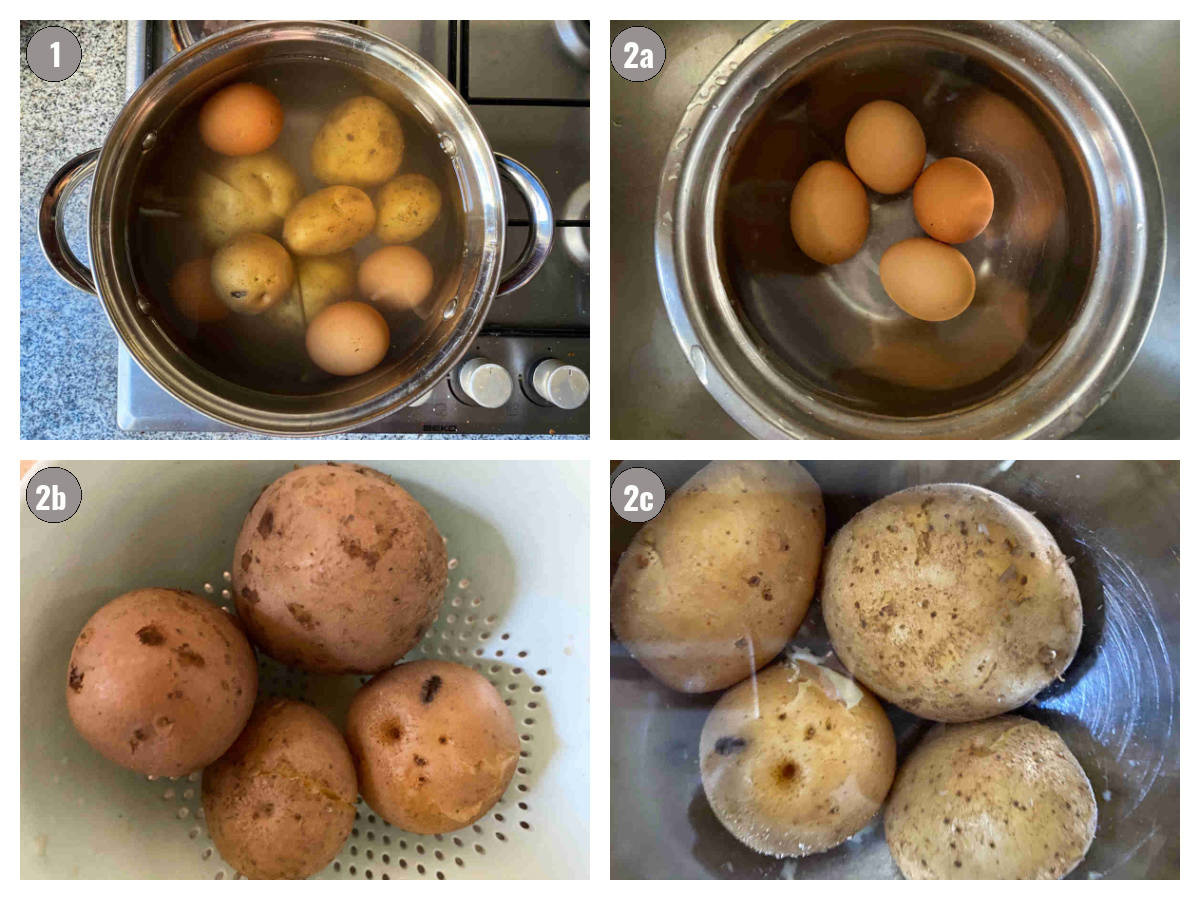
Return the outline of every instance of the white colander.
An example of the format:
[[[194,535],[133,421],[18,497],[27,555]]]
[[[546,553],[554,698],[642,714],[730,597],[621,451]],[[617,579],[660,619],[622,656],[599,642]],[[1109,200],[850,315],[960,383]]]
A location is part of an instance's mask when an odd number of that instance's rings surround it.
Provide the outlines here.
[[[443,658],[472,666],[492,680],[514,716],[521,742],[519,769],[501,801],[474,825],[450,834],[422,836],[387,825],[360,801],[353,832],[336,860],[316,877],[394,878],[585,878],[588,873],[588,564],[587,465],[569,462],[444,462],[365,462],[393,476],[428,509],[447,541],[451,571],[445,602],[438,620],[407,658]],[[200,799],[200,775],[152,779],[118,768],[91,749],[75,731],[67,716],[64,681],[69,652],[80,628],[96,609],[124,591],[146,586],[180,587],[229,604],[228,571],[241,520],[262,488],[294,465],[281,462],[89,462],[57,462],[74,473],[83,487],[83,506],[68,522],[51,526],[36,519],[21,500],[21,875],[25,878],[237,878],[215,850],[206,830]],[[365,678],[316,676],[285,668],[260,654],[260,692],[308,700],[341,726],[349,699]]]

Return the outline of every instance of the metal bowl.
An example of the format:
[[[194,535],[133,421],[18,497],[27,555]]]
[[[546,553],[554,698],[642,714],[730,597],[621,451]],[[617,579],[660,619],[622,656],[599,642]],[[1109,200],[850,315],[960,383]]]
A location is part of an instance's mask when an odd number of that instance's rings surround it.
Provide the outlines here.
[[[554,223],[549,197],[535,175],[517,161],[493,152],[470,108],[434,67],[413,52],[373,32],[344,23],[284,22],[247,24],[226,29],[184,50],[146,80],[121,110],[102,147],[69,161],[53,178],[43,198],[39,224],[43,250],[61,276],[80,289],[98,294],[117,334],[146,373],[175,398],[210,417],[239,428],[271,434],[310,435],[348,430],[385,416],[425,395],[471,347],[495,296],[517,289],[533,277],[550,252]],[[333,381],[316,392],[267,391],[236,383],[193,359],[175,338],[151,292],[140,282],[130,257],[148,250],[134,241],[134,184],[147,156],[172,127],[178,110],[262,65],[295,60],[336,64],[380,84],[390,103],[423,120],[446,155],[460,194],[461,255],[446,262],[450,269],[420,333],[409,344],[394,346],[384,362],[365,375]],[[92,272],[77,258],[66,242],[61,213],[70,195],[94,172],[89,227]],[[532,226],[526,247],[508,271],[503,272],[505,215],[501,176],[511,181],[528,207]],[[310,84],[286,86],[318,104],[330,89],[317,72]]]
[[[803,463],[823,490],[829,536],[861,509],[890,492],[926,482],[969,482],[993,489],[1039,516],[1070,560],[1084,607],[1084,630],[1078,653],[1062,678],[1017,712],[1057,730],[1082,765],[1094,788],[1100,813],[1095,842],[1071,878],[1178,878],[1180,842],[1179,635],[1179,466],[1172,462],[868,462],[828,461]],[[880,816],[847,842],[825,853],[803,858],[776,859],[755,853],[730,836],[711,811],[700,783],[698,749],[701,726],[720,693],[685,696],[660,685],[613,639],[611,662],[611,873],[613,878],[901,878],[888,852]],[[900,761],[933,724],[886,705],[896,733]],[[819,603],[814,602],[794,641],[820,655],[830,649]],[[702,462],[626,462],[654,469],[670,493],[701,467]],[[612,564],[639,528],[613,516]]]
[[[766,24],[749,35],[708,75],[689,105],[664,163],[655,228],[657,267],[670,320],[697,376],[731,416],[759,437],[942,438],[1060,437],[1072,431],[1109,395],[1133,360],[1152,318],[1165,263],[1165,211],[1152,150],[1129,103],[1101,65],[1064,32],[1050,25],[988,22],[844,23]],[[819,159],[842,159],[845,124],[862,103],[882,98],[906,104],[924,126],[930,158],[965,156],[985,170],[995,190],[996,210],[985,233],[960,247],[978,276],[975,300],[964,314],[946,323],[922,323],[901,312],[884,293],[878,277],[878,258],[894,242],[923,233],[911,213],[911,192],[890,196],[871,193],[871,232],[864,249],[846,263],[821,267],[802,255],[790,237],[787,212],[791,189],[805,168]]]

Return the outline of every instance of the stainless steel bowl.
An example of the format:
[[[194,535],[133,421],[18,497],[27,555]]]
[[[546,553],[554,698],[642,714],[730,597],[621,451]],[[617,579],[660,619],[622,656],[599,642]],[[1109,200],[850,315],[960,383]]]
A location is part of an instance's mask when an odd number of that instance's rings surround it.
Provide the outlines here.
[[[732,417],[759,437],[924,438],[1060,437],[1075,429],[1111,392],[1132,361],[1148,328],[1162,279],[1166,236],[1163,202],[1152,150],[1129,103],[1101,65],[1067,34],[1050,25],[988,22],[842,23],[765,24],[739,43],[698,88],[671,143],[661,180],[654,234],[659,278],[672,326],[698,377]],[[889,301],[878,280],[878,259],[893,242],[922,233],[911,213],[911,192],[892,197],[871,193],[871,236],[855,258],[835,266],[817,266],[791,241],[787,212],[791,188],[806,167],[821,158],[843,158],[842,137],[849,118],[861,104],[879,98],[893,99],[911,108],[925,128],[930,158],[963,155],[985,169],[996,193],[996,211],[984,235],[959,247],[977,271],[976,299],[966,313],[948,323],[918,323]]]
[[[517,161],[492,152],[483,131],[463,99],[435,68],[411,51],[375,33],[344,23],[250,23],[225,30],[186,49],[157,71],[132,95],[115,121],[103,147],[70,161],[53,177],[43,200],[39,224],[43,250],[61,276],[82,290],[98,294],[117,333],[140,366],[169,393],[205,415],[242,429],[275,434],[321,434],[347,430],[378,419],[424,396],[469,349],[494,298],[528,283],[548,256],[553,238],[553,214],[547,193],[535,175]],[[292,60],[331,61],[378,80],[436,135],[454,173],[461,199],[462,250],[419,337],[411,345],[393,348],[386,361],[367,374],[332,382],[318,393],[291,394],[252,389],[233,382],[193,360],[176,342],[154,297],[140,285],[130,262],[134,185],[141,164],[178,109],[265,63]],[[67,198],[94,172],[89,229],[92,271],[67,246],[61,217]],[[502,273],[505,221],[501,175],[512,182],[528,206],[532,225],[525,249],[509,271]],[[309,88],[318,97],[323,87],[318,77]]]
[[[926,482],[969,482],[993,489],[1037,515],[1071,561],[1085,611],[1081,648],[1062,678],[1017,712],[1056,729],[1080,761],[1094,788],[1099,810],[1097,838],[1072,878],[1179,878],[1180,868],[1180,769],[1179,466],[1176,462],[1073,461],[1025,462],[826,461],[804,463],[824,492],[829,536],[863,507],[891,492]],[[884,840],[881,815],[846,843],[820,855],[782,860],[759,855],[733,839],[712,813],[699,780],[699,730],[720,693],[686,696],[659,685],[614,639],[611,646],[611,873],[613,878],[900,878]],[[888,705],[901,761],[932,724]],[[819,603],[814,602],[794,641],[820,654],[830,650]],[[661,477],[670,495],[704,463],[626,461],[621,466],[648,466]],[[614,516],[611,539],[613,565],[638,528]]]

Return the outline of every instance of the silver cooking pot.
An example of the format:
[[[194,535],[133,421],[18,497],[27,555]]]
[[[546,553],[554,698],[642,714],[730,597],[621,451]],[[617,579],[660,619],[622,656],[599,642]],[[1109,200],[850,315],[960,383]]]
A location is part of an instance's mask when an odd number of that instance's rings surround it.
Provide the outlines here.
[[[820,23],[763,25],[740,42],[699,86],[670,145],[663,171],[655,223],[655,251],[660,284],[673,329],[698,378],[731,416],[759,438],[1057,438],[1074,430],[1111,393],[1138,351],[1154,312],[1165,263],[1166,228],[1161,188],[1151,148],[1127,99],[1100,64],[1066,33],[1051,25],[989,22]],[[877,261],[891,243],[923,233],[912,215],[910,193],[889,197],[871,193],[871,232],[857,256],[837,266],[817,266],[796,249],[787,226],[791,187],[811,162],[841,158],[845,125],[859,105],[880,98],[900,101],[915,113],[925,129],[931,158],[964,155],[988,174],[997,200],[991,225],[979,238],[960,246],[978,275],[975,301],[962,316],[945,323],[922,323],[901,312],[881,289]]]
[[[461,359],[479,331],[493,299],[527,284],[551,252],[554,219],[547,192],[533,173],[513,159],[493,153],[483,132],[464,100],[435,68],[411,51],[369,31],[342,23],[289,22],[248,24],[223,31],[177,55],[142,84],[120,112],[102,148],[84,154],[65,165],[52,179],[42,201],[39,225],[43,251],[59,274],[77,288],[99,295],[116,332],[141,367],[170,394],[205,415],[245,430],[284,435],[324,434],[351,429],[384,416],[421,397]],[[286,394],[252,389],[232,382],[190,358],[164,326],[160,306],[139,286],[130,262],[133,185],[143,157],[151,151],[175,110],[264,63],[307,59],[336,63],[384,82],[436,135],[454,173],[461,199],[462,253],[420,335],[409,347],[394,350],[383,364],[365,375],[338,381],[316,393]],[[532,227],[524,250],[508,271],[501,273],[506,220],[500,178],[503,174],[516,188],[528,206]],[[67,198],[94,172],[88,232],[93,270],[89,270],[68,247],[62,218]]]

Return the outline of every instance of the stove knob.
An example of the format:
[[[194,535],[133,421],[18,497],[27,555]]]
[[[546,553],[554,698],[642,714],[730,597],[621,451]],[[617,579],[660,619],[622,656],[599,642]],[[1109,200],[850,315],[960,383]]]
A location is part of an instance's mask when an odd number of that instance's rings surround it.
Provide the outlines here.
[[[538,364],[533,373],[533,385],[538,395],[548,402],[564,410],[573,410],[580,406],[587,400],[589,393],[589,381],[587,375],[579,368],[556,359],[546,359]]]
[[[490,408],[498,408],[504,406],[511,396],[513,387],[512,378],[503,366],[482,357],[476,357],[463,364],[459,371],[459,384],[466,395],[481,407]]]

